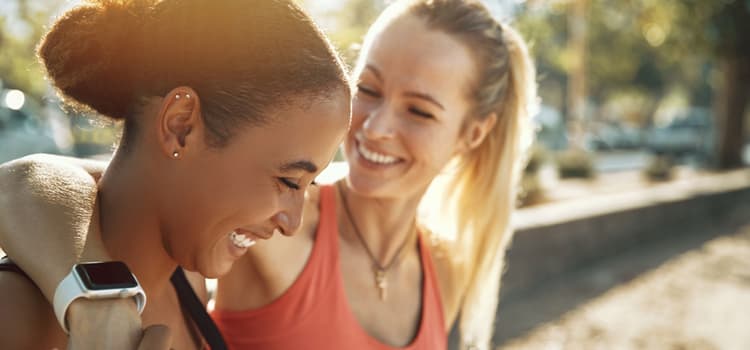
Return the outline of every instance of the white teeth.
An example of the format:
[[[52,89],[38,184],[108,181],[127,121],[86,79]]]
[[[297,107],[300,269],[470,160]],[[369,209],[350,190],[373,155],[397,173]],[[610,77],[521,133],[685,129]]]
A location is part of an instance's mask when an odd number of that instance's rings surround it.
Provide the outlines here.
[[[363,157],[369,161],[376,163],[385,164],[392,164],[399,160],[398,158],[378,153],[370,150],[364,147],[364,145],[360,143],[358,149],[360,153]]]
[[[241,248],[247,248],[255,244],[257,242],[243,234],[238,234],[235,232],[231,232],[230,234],[230,238],[232,242],[236,247]]]
[[[247,238],[241,243],[241,247],[246,248],[248,248],[256,244],[256,241],[252,239],[248,238]]]

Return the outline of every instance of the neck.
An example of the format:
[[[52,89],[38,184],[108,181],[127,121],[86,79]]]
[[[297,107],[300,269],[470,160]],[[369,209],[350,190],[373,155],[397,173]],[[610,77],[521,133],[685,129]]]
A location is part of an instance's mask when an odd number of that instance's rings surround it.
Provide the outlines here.
[[[345,200],[341,203],[341,207],[348,206],[350,216],[346,214],[346,208],[342,208],[343,212],[338,217],[350,222],[345,225],[351,227],[352,231],[358,231],[362,239],[380,265],[384,266],[394,260],[401,250],[414,251],[416,239],[416,222],[417,208],[421,198],[421,192],[407,198],[377,198],[362,196],[354,192],[342,181],[338,187]],[[352,237],[358,233],[352,232]]]
[[[147,294],[160,294],[169,284],[169,278],[177,265],[164,249],[159,228],[159,223],[152,193],[157,193],[149,189],[148,177],[143,167],[136,162],[130,161],[120,154],[116,154],[100,182],[99,196],[102,237],[105,248],[113,259],[124,261],[136,276]]]

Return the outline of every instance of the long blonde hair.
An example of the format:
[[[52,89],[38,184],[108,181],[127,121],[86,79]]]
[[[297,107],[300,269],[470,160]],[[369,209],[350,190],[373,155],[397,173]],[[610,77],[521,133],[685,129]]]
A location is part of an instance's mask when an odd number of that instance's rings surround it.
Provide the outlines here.
[[[406,14],[425,20],[429,28],[440,31],[452,36],[468,48],[477,62],[477,74],[472,94],[475,106],[468,118],[485,118],[495,112],[497,123],[478,147],[453,161],[443,176],[432,183],[419,209],[423,213],[420,224],[453,239],[446,252],[459,277],[457,288],[461,289],[460,320],[459,326],[462,348],[484,349],[489,347],[493,332],[505,252],[512,238],[511,219],[527,151],[533,139],[532,117],[537,108],[536,73],[525,42],[513,28],[497,21],[480,2],[468,0],[401,0],[391,5],[377,21],[368,35],[373,35],[395,17]]]

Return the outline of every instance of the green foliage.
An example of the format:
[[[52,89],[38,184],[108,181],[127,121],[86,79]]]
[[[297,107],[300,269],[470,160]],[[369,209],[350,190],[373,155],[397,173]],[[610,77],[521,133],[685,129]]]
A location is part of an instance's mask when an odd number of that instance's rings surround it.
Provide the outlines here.
[[[558,154],[557,159],[558,171],[561,178],[585,178],[587,179],[595,177],[595,173],[592,156],[590,153],[580,149],[570,149]]]
[[[644,105],[643,117],[636,122],[646,124],[659,100],[676,87],[687,87],[691,103],[705,105],[710,103],[710,78],[714,69],[716,54],[730,43],[746,43],[750,38],[750,20],[737,14],[750,11],[750,0],[589,0],[586,18],[587,49],[585,54],[587,93],[592,102],[601,104],[618,95],[641,95],[653,100]],[[524,4],[515,23],[531,44],[541,77],[540,92],[544,101],[561,101],[557,107],[564,109],[564,98],[560,98],[559,86],[564,86],[571,67],[568,43],[568,20],[570,1],[530,2]]]
[[[42,68],[36,59],[35,50],[36,45],[46,29],[46,25],[50,22],[52,14],[63,4],[65,0],[47,0],[34,2],[26,0],[4,0],[16,3],[17,13],[0,12],[0,78],[5,86],[22,90],[34,99],[40,99],[44,94],[47,88]]]
[[[544,201],[545,197],[544,189],[539,178],[539,174],[540,170],[549,157],[547,149],[542,145],[537,143],[531,147],[528,161],[523,173],[521,181],[518,201],[520,207],[528,206],[540,203]]]
[[[383,0],[346,0],[343,6],[325,15],[335,21],[335,29],[327,33],[333,42],[339,49],[347,63],[351,66],[353,66],[357,57],[359,47],[369,27],[386,6]]]
[[[664,155],[660,155],[652,158],[646,168],[642,171],[645,178],[651,181],[666,181],[672,179],[673,175],[674,161],[669,157]]]

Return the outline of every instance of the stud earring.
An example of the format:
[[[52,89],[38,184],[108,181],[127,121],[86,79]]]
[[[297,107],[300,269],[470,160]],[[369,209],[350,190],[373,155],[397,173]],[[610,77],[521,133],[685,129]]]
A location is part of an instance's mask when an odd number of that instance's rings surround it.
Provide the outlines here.
[[[179,157],[179,153],[178,151],[174,151],[172,154],[173,158],[177,158]]]
[[[175,97],[175,99],[180,99],[181,98],[180,94],[177,94]]]
[[[188,99],[192,98],[191,97],[191,95],[189,94],[185,94],[185,98]]]

